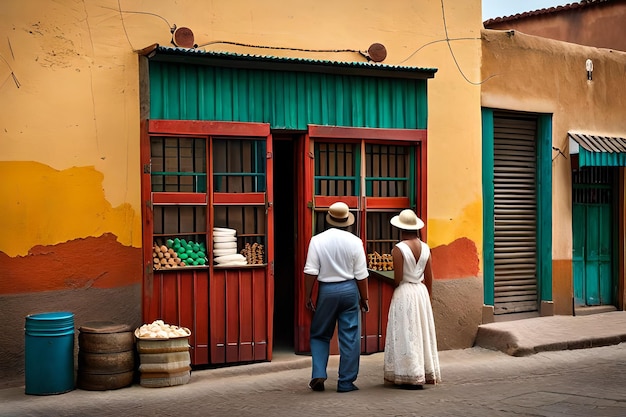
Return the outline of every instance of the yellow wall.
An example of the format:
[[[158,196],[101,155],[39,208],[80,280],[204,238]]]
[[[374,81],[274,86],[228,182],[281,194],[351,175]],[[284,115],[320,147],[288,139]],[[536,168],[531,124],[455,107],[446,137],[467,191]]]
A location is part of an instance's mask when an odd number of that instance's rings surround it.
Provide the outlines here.
[[[16,188],[17,192],[4,193],[0,203],[0,213],[10,213],[11,218],[0,218],[3,233],[0,242],[0,250],[12,256],[25,255],[33,245],[48,245],[86,236],[97,236],[107,232],[115,234],[123,245],[137,247],[141,245],[141,218],[139,208],[139,152],[137,59],[124,40],[123,30],[111,9],[115,2],[87,2],[9,1],[2,4],[3,12],[0,18],[0,32],[5,40],[0,47],[0,137],[0,170],[3,180],[3,191]],[[125,212],[120,216],[108,216],[103,213],[112,207]]]
[[[383,43],[389,53],[383,64],[438,68],[435,78],[428,81],[429,126],[428,147],[428,242],[440,255],[438,268],[448,274],[435,283],[434,307],[441,349],[472,346],[482,304],[482,216],[480,118],[481,0],[421,0],[269,1],[247,0],[215,1],[185,0],[2,0],[0,19],[0,229],[0,304],[4,306],[0,332],[7,337],[0,343],[1,361],[14,367],[0,370],[0,374],[23,369],[23,316],[39,311],[75,311],[77,327],[88,320],[110,320],[141,324],[142,232],[140,180],[140,84],[138,51],[155,43],[171,47],[171,27],[190,27],[204,50],[342,61],[366,61],[359,52],[316,52],[237,46],[219,41],[286,48],[366,51],[372,43]]]
[[[479,85],[470,84],[480,80],[480,1],[445,1],[445,16],[449,38],[464,38],[450,42],[461,71],[457,69],[445,39],[441,2],[402,0],[381,4],[376,0],[339,2],[321,1],[298,4],[288,0],[268,2],[248,1],[213,2],[152,0],[139,2],[108,0],[51,2],[43,0],[24,2],[13,0],[3,2],[0,32],[7,41],[0,43],[0,125],[1,161],[21,162],[19,172],[4,164],[3,169],[17,186],[28,176],[37,176],[41,166],[47,166],[51,183],[62,185],[64,172],[73,167],[100,172],[104,200],[93,204],[116,208],[127,207],[124,218],[103,219],[97,228],[90,224],[92,215],[58,205],[45,205],[29,178],[21,188],[30,201],[40,201],[30,213],[42,218],[41,223],[59,224],[58,218],[72,212],[75,225],[68,230],[60,227],[43,233],[6,219],[3,225],[6,238],[0,241],[0,250],[12,256],[23,255],[35,244],[53,244],[88,235],[111,232],[125,245],[140,247],[139,134],[138,58],[134,51],[155,43],[171,46],[171,25],[191,27],[198,45],[220,40],[259,45],[331,50],[342,49],[366,50],[374,42],[385,44],[388,54],[385,64],[439,68],[434,80],[429,81],[429,242],[433,245],[447,244],[461,237],[471,238],[481,250],[480,143],[473,139],[480,136],[479,113]],[[312,53],[287,50],[251,48],[215,43],[203,47],[212,50],[338,60],[363,61],[359,53]],[[88,176],[78,176],[76,186],[85,190],[84,198],[101,192]],[[0,206],[9,205],[19,218],[18,197],[10,194],[0,202]]]

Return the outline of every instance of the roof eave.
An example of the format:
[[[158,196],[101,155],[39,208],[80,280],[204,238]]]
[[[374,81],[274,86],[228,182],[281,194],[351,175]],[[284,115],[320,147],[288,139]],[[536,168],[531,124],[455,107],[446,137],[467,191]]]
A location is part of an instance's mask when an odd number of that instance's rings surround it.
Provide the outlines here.
[[[329,61],[250,55],[216,52],[208,52],[190,49],[165,47],[155,44],[137,52],[141,55],[147,56],[150,60],[160,62],[171,62],[234,68],[293,71],[365,76],[370,76],[388,78],[417,79],[426,79],[433,78],[437,68],[427,68],[396,66],[358,62],[351,62]]]

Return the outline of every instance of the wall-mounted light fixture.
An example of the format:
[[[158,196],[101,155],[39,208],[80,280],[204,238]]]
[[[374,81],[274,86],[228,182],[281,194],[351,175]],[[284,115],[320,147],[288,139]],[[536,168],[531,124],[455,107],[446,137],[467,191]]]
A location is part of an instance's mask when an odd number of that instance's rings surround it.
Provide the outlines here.
[[[593,62],[591,59],[587,59],[586,62],[587,80],[591,81],[592,80],[593,66]]]

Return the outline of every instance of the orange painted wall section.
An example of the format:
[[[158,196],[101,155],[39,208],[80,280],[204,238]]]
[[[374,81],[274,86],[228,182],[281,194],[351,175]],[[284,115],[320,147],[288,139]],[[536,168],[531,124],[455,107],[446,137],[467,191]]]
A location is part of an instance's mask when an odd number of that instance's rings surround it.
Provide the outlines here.
[[[103,174],[90,167],[74,167],[63,170],[57,170],[41,163],[21,161],[0,161],[0,194],[2,198],[2,213],[0,220],[0,267],[3,272],[0,276],[0,294],[12,294],[73,289],[121,287],[141,282],[141,248],[130,246],[134,236],[141,236],[137,215],[128,203],[113,208],[104,195]]]
[[[106,234],[102,236],[79,239],[52,246],[35,246],[24,256],[10,257],[0,251],[0,264],[4,273],[0,281],[0,295],[31,293],[72,289],[103,288],[115,288],[141,283],[141,249],[122,246],[113,234]]]
[[[431,252],[434,279],[472,278],[478,276],[479,272],[479,257],[477,248],[475,243],[466,238],[460,238],[447,245],[443,245],[433,248]]]
[[[574,313],[573,308],[573,278],[572,261],[568,259],[566,260],[552,260],[553,298],[554,306],[556,315],[571,315]]]

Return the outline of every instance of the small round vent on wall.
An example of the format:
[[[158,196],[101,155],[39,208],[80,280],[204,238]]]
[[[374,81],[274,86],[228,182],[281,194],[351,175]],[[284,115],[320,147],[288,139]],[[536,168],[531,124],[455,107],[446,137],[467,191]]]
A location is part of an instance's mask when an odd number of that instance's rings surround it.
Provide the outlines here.
[[[368,49],[368,56],[371,61],[378,62],[383,62],[387,55],[387,52],[385,46],[379,43],[373,43]]]
[[[175,46],[185,48],[192,48],[195,46],[194,41],[194,35],[191,29],[185,27],[181,27],[175,29],[172,34],[172,42]]]

